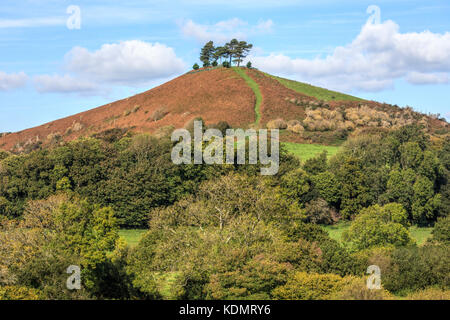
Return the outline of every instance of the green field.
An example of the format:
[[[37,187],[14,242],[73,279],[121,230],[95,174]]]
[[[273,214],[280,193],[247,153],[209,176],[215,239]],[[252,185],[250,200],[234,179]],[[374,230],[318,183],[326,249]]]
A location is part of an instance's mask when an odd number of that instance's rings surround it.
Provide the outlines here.
[[[340,147],[334,146],[328,146],[313,144],[304,144],[285,142],[280,143],[285,147],[288,152],[294,155],[304,161],[310,158],[312,158],[319,154],[326,149],[329,157],[335,155],[339,151]]]
[[[142,237],[148,230],[144,229],[123,229],[119,231],[119,235],[125,239],[128,245],[133,246],[137,245],[139,241]],[[430,236],[431,238],[432,227],[422,227],[412,226],[409,230],[412,238],[415,240],[418,245],[423,245]],[[350,227],[351,222],[347,221],[339,223],[335,225],[330,225],[322,226],[329,234],[331,238],[338,241],[342,241],[342,233]]]
[[[246,72],[242,69],[237,67],[232,68],[245,80],[247,84],[253,91],[256,97],[255,110],[256,117],[255,122],[256,125],[259,125],[260,119],[261,117],[260,108],[262,101],[262,95],[258,85],[252,78],[248,76]]]
[[[132,247],[137,245],[140,240],[142,237],[148,230],[144,229],[123,229],[119,231],[119,236],[123,238],[124,238],[128,245]]]
[[[321,100],[328,101],[364,101],[362,99],[349,95],[329,90],[311,85],[304,83],[291,80],[266,74],[267,75],[277,80],[284,86],[290,89],[303,94],[314,97]]]
[[[415,240],[418,245],[423,245],[431,235],[433,228],[429,227],[422,227],[412,226],[409,230],[412,238]],[[329,234],[331,238],[338,241],[342,241],[342,233],[350,227],[350,222],[346,221],[347,222],[341,222],[335,225],[328,225],[323,227]]]

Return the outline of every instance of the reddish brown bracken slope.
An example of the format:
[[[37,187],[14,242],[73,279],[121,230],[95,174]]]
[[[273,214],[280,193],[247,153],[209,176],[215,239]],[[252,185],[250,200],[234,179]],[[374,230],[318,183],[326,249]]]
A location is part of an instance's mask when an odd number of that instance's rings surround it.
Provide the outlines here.
[[[40,126],[7,135],[0,138],[0,149],[10,150],[17,144],[40,141],[44,144],[57,134],[67,141],[82,136],[86,136],[113,128],[128,128],[136,132],[153,132],[157,129],[165,126],[172,125],[177,128],[182,126],[191,119],[200,116],[208,124],[225,121],[234,127],[244,126],[255,121],[254,111],[255,99],[254,93],[232,69],[221,69],[185,74],[162,85],[140,94],[62,119],[56,120]],[[155,121],[153,116],[156,111],[167,113],[162,119]]]
[[[201,117],[207,125],[224,121],[233,127],[245,128],[255,125],[256,116],[255,109],[256,97],[254,92],[236,70],[224,68],[213,68],[187,73],[149,91],[65,118],[36,127],[18,132],[0,136],[0,149],[20,152],[24,147],[39,144],[44,146],[59,140],[69,141],[82,136],[88,136],[115,128],[122,128],[137,132],[145,132],[154,133],[165,127],[181,128],[195,117]],[[332,143],[335,129],[326,128],[331,122],[353,126],[355,134],[366,128],[381,127],[376,129],[390,128],[388,122],[385,127],[378,117],[388,117],[397,118],[396,122],[405,123],[419,122],[427,126],[430,132],[449,127],[446,122],[409,111],[402,111],[397,107],[372,101],[330,101],[325,103],[314,98],[287,88],[274,78],[254,69],[243,69],[257,85],[262,97],[260,108],[261,118],[257,126],[264,128],[269,121],[276,119],[301,121],[306,130],[304,134],[288,129],[282,136],[283,141]],[[345,110],[348,119],[327,118],[335,109]],[[379,113],[370,114],[375,110]]]

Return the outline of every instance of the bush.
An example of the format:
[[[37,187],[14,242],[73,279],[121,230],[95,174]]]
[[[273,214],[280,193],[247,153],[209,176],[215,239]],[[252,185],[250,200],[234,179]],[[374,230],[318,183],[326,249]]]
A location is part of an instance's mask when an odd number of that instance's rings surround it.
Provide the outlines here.
[[[38,290],[32,289],[26,287],[16,286],[3,286],[5,287],[0,287],[0,300],[38,300],[40,299]]]
[[[450,244],[450,216],[446,216],[448,217],[438,219],[437,223],[436,223],[432,232],[432,240],[433,240],[444,243],[448,245]]]
[[[185,129],[191,132],[191,135],[194,131],[194,122],[197,121],[201,121],[202,123],[203,130],[205,130],[205,124],[202,118],[200,117],[196,117],[192,119],[191,119],[184,124],[184,129]]]
[[[367,289],[366,279],[362,278],[353,278],[346,283],[341,290],[333,295],[331,299],[342,300],[385,300],[391,298],[389,292],[383,289]]]
[[[149,119],[151,121],[157,121],[163,119],[168,113],[167,108],[165,107],[161,107],[157,109],[156,109],[152,114]]]
[[[198,70],[199,68],[199,66],[196,62],[193,66],[194,71],[195,70]]]
[[[213,61],[212,64],[213,68],[214,67],[218,66],[218,62],[217,61]]]
[[[250,68],[248,69],[252,68],[252,63],[249,61],[246,66],[248,67],[246,68]]]
[[[226,68],[230,68],[230,63],[228,61],[224,61],[222,64],[222,66]]]
[[[325,300],[329,299],[340,290],[342,289],[345,283],[344,279],[337,275],[331,274],[309,274],[305,272],[296,272],[288,281],[285,285],[275,288],[272,293],[275,299],[294,300]]]
[[[275,119],[277,120],[272,120],[268,122],[266,126],[267,126],[268,129],[286,129],[287,127],[287,122],[282,119]]]
[[[409,294],[406,298],[406,299],[411,300],[450,300],[450,291],[448,290],[443,290],[436,288],[427,288],[429,289],[422,290]]]
[[[383,274],[383,286],[391,292],[400,293],[425,289],[434,286],[444,289],[450,289],[450,251],[447,245],[426,245],[422,247],[413,247],[399,248],[393,251],[391,255],[391,264]]]
[[[338,218],[337,217],[337,213],[332,209],[328,206],[327,202],[323,199],[319,198],[309,202],[305,205],[306,217],[307,222],[318,224],[331,224],[337,222]]]
[[[215,124],[212,124],[207,126],[207,129],[217,129],[221,131],[223,135],[224,134],[225,134],[227,129],[229,129],[232,127],[225,121],[221,121]]]

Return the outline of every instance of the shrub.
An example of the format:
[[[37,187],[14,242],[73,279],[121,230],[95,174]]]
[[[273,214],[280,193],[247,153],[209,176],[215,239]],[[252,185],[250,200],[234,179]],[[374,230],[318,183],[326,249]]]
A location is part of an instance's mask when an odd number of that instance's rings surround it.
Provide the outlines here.
[[[268,129],[286,129],[287,127],[287,122],[282,119],[275,119],[277,120],[272,120],[268,122],[266,126],[267,126]]]
[[[436,288],[429,288],[427,289],[422,290],[409,294],[406,298],[406,299],[411,300],[450,300],[450,291],[448,290],[444,290]]]
[[[3,286],[5,287],[0,287],[0,300],[38,300],[40,299],[38,290],[32,289],[26,287],[18,286]]]
[[[212,64],[213,68],[214,67],[218,66],[218,62],[217,61],[213,61]]]
[[[200,117],[196,117],[190,120],[185,123],[184,128],[192,133],[193,133],[194,127],[194,122],[197,121],[201,121],[203,126],[203,129],[205,129],[205,124],[202,118]]]
[[[433,240],[447,244],[447,245],[450,244],[450,216],[446,216],[448,217],[438,219],[437,223],[436,223],[432,232],[432,240]]]
[[[308,202],[305,206],[306,218],[307,222],[318,224],[331,224],[337,221],[337,216],[336,212],[329,207],[327,203],[324,199],[319,198]]]
[[[164,126],[157,129],[157,130],[153,135],[157,138],[170,137],[171,134],[175,128],[174,126],[170,125],[166,126]]]
[[[248,69],[252,68],[252,63],[249,61],[246,66],[248,67],[246,68],[250,68]]]
[[[383,289],[367,289],[366,279],[362,278],[349,278],[348,283],[343,286],[343,288],[333,295],[331,299],[344,300],[385,300],[391,298],[389,292]]]
[[[230,63],[228,61],[224,61],[222,64],[222,66],[226,68],[230,68]]]
[[[193,66],[194,71],[195,70],[198,70],[199,68],[199,66],[196,62]]]
[[[208,125],[207,128],[208,129],[212,128],[220,130],[223,133],[221,134],[225,134],[227,129],[229,129],[232,127],[225,121],[221,121],[215,124]]]
[[[295,133],[300,134],[304,132],[304,127],[300,124],[298,124],[292,127],[288,128],[289,130]]]
[[[392,292],[400,293],[419,290],[434,286],[444,289],[450,289],[450,251],[446,245],[426,245],[422,247],[412,247],[398,248],[393,251],[391,255],[391,264],[383,274],[383,286],[388,290]]]
[[[156,109],[152,114],[149,119],[151,121],[157,121],[163,119],[168,113],[167,108],[165,107],[161,107],[157,109]]]
[[[295,120],[296,119],[292,120],[289,120],[287,123],[288,127],[292,127],[298,124],[302,124],[301,123],[299,120]]]
[[[285,285],[275,288],[272,293],[275,299],[300,300],[325,300],[329,299],[340,290],[341,290],[345,282],[340,276],[332,274],[309,274],[305,272],[296,272],[288,281]]]

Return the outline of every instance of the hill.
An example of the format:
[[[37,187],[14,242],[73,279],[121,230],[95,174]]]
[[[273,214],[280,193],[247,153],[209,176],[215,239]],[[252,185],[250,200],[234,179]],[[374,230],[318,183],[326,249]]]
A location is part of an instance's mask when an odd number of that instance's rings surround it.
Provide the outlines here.
[[[81,113],[18,132],[0,134],[0,149],[16,152],[20,152],[75,139],[81,136],[89,136],[119,128],[124,132],[128,131],[164,134],[175,128],[180,128],[194,118],[201,117],[208,126],[224,121],[233,127],[266,127],[283,129],[281,139],[288,142],[330,144],[337,145],[350,134],[358,134],[364,131],[376,131],[389,129],[412,123],[420,123],[431,134],[447,134],[449,125],[444,121],[415,112],[410,108],[404,108],[362,99],[298,82],[273,76],[254,69],[240,68],[209,68],[187,73],[146,92]]]

